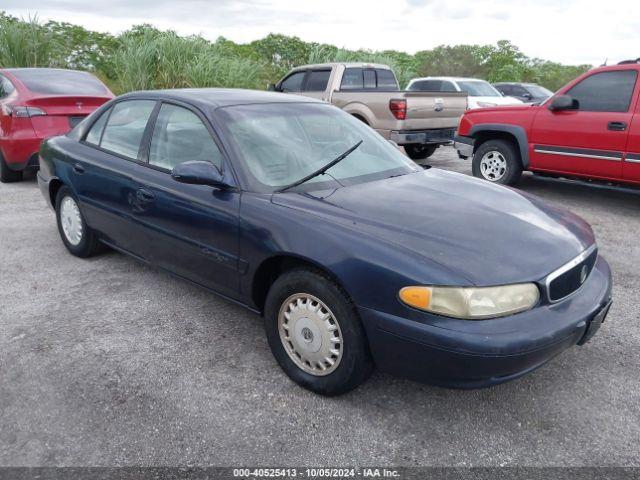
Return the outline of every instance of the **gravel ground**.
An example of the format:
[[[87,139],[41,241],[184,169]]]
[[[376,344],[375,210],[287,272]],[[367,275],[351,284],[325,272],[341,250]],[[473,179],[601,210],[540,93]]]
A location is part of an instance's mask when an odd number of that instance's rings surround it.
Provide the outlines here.
[[[544,179],[526,175],[519,187],[579,213],[594,226],[601,249],[614,271],[614,307],[598,335],[587,346],[572,348],[526,378],[486,390],[454,391],[423,385],[377,373],[360,389],[339,398],[322,398],[297,387],[281,372],[271,355],[259,317],[195,287],[113,252],[86,261],[67,255],[58,236],[53,213],[46,207],[34,180],[0,186],[0,465],[28,466],[195,465],[255,466],[348,465],[589,465],[640,465],[640,306],[634,296],[640,291],[640,193]],[[470,174],[470,163],[458,159],[451,148],[442,148],[429,161],[434,166]]]

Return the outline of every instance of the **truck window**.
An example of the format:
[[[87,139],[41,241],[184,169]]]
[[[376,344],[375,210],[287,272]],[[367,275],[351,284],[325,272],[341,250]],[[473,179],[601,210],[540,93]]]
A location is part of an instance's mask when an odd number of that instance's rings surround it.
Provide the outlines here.
[[[343,75],[341,85],[341,90],[364,89],[363,68],[346,68]]]
[[[374,70],[370,69],[364,69],[363,72],[364,88],[367,89],[376,89],[376,74]]]
[[[442,83],[440,87],[440,91],[445,92],[457,92],[456,88],[452,82],[448,81],[442,81]]]
[[[302,71],[300,72],[296,72],[291,75],[281,82],[280,89],[283,92],[300,92],[301,88],[302,82],[306,73],[306,72]]]
[[[309,73],[304,90],[304,91],[321,92],[326,90],[328,85],[329,78],[332,70],[314,70]]]
[[[579,101],[579,111],[610,112],[627,112],[629,108],[638,73],[634,70],[620,70],[616,71],[609,71],[594,74],[586,78],[565,93]]]
[[[399,88],[397,81],[392,71],[387,69],[376,69],[377,81],[377,88],[380,89],[394,90],[398,90]]]

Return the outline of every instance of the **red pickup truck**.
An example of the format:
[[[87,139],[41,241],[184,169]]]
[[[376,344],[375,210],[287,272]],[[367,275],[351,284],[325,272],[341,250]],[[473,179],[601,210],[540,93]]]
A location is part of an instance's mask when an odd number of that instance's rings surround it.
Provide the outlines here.
[[[555,176],[574,177],[640,185],[640,84],[637,80],[640,68],[640,59],[611,66],[593,69],[562,88],[552,97],[540,105],[508,106],[467,111],[461,118],[454,144],[461,158],[473,157],[473,175],[496,183],[512,185],[518,181],[523,170]]]

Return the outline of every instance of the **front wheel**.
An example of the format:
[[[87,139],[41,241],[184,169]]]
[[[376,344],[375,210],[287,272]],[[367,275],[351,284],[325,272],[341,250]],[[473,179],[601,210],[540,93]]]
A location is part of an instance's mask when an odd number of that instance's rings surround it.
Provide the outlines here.
[[[321,273],[310,270],[297,269],[285,273],[276,280],[268,293],[265,310],[266,333],[273,354],[280,366],[291,379],[305,388],[323,395],[336,395],[348,392],[362,383],[371,373],[373,365],[369,352],[364,330],[354,306],[341,288]]]
[[[413,160],[422,160],[427,158],[431,156],[437,150],[437,145],[417,144],[404,145],[405,152],[407,153],[407,156]]]
[[[496,139],[487,141],[480,145],[474,154],[472,168],[474,176],[495,183],[506,185],[514,185],[520,179],[522,172],[522,164],[518,153],[513,143],[503,140]]]
[[[76,197],[68,187],[64,186],[59,189],[56,198],[56,216],[58,229],[62,240],[65,246],[70,253],[76,256],[83,258],[89,257],[99,252],[102,247],[95,234],[86,223],[78,206]]]

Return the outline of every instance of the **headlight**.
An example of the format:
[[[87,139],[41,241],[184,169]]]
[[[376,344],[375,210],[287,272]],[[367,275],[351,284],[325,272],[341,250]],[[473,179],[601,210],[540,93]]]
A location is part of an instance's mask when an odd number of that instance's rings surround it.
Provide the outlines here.
[[[402,288],[399,293],[400,300],[409,306],[448,317],[473,320],[500,317],[513,314],[531,309],[537,304],[540,296],[539,288],[532,283],[490,287],[451,287],[429,286],[413,286]]]
[[[498,105],[496,103],[488,102],[477,102],[477,105],[480,107],[494,107]]]

